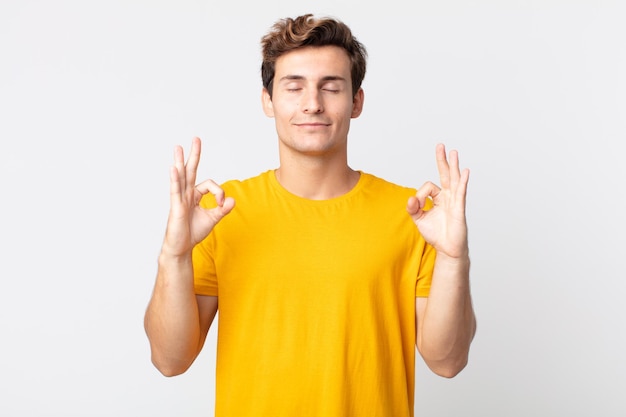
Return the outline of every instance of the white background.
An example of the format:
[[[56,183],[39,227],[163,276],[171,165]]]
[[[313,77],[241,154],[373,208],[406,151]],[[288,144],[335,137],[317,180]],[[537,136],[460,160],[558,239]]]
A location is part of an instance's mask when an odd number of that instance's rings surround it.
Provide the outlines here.
[[[1,1],[0,6],[0,340],[0,416],[210,416],[213,412],[215,327],[201,356],[185,375],[167,379],[152,367],[142,321],[155,276],[157,258],[168,209],[168,170],[176,143],[188,148],[195,134],[205,141],[199,177],[220,180],[248,177],[277,166],[275,131],[260,109],[260,38],[276,19],[308,12],[338,16],[349,25],[371,54],[365,82],[366,104],[362,116],[353,122],[350,138],[350,165],[402,184],[417,187],[427,180],[438,181],[433,155],[437,141],[459,149],[462,165],[471,169],[468,203],[474,301],[479,324],[468,367],[453,380],[440,379],[418,363],[415,414],[422,416],[626,416],[625,265],[625,210],[623,149],[626,136],[626,5],[620,1],[487,1],[315,1],[218,2],[196,1]]]

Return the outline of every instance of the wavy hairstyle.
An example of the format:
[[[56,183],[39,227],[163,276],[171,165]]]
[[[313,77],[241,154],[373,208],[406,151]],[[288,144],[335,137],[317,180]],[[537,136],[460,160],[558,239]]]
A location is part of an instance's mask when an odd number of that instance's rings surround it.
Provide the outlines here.
[[[306,14],[295,18],[286,18],[278,20],[266,35],[262,37],[261,41],[263,61],[261,67],[261,73],[263,85],[272,97],[272,92],[276,60],[282,55],[293,50],[307,46],[321,46],[334,45],[342,48],[347,52],[351,65],[351,72],[352,90],[353,96],[360,89],[366,70],[367,51],[364,46],[355,38],[347,25],[334,18],[316,18],[311,14]]]

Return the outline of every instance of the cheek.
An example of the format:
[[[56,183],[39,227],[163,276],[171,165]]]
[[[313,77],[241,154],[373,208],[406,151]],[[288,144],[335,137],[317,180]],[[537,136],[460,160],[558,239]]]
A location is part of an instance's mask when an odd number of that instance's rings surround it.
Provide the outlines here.
[[[349,123],[349,121],[352,117],[352,107],[348,107],[348,108],[345,107],[339,110],[338,110],[333,113],[333,118],[336,120],[341,121],[347,123]]]
[[[281,99],[280,102],[274,102],[273,109],[276,117],[289,117],[295,113],[298,109],[298,100],[294,99],[285,100],[287,99]]]

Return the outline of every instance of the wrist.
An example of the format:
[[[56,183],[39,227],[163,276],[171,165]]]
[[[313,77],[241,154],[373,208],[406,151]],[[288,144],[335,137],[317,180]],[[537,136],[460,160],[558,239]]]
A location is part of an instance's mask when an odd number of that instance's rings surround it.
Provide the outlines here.
[[[178,253],[170,251],[163,247],[158,257],[158,261],[159,265],[186,265],[191,264],[192,255],[190,251],[182,253]]]
[[[470,264],[469,252],[466,248],[459,256],[451,256],[443,252],[437,252],[436,258],[436,262],[441,265],[447,265],[459,268],[469,268]]]

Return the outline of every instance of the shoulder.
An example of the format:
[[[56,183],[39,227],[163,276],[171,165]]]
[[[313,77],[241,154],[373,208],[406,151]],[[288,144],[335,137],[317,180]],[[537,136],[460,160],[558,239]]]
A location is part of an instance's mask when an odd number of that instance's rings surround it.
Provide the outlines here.
[[[272,170],[268,170],[253,177],[247,178],[242,180],[238,179],[231,179],[221,184],[222,189],[224,190],[226,194],[232,194],[236,195],[240,194],[244,194],[252,190],[256,192],[260,192],[270,184],[271,180]]]
[[[371,193],[379,193],[387,197],[393,196],[404,197],[408,197],[416,193],[416,188],[404,186],[387,180],[367,172],[361,172],[363,187],[366,192]]]
[[[242,198],[256,198],[261,195],[266,194],[270,186],[270,176],[273,175],[273,171],[269,170],[259,174],[259,175],[241,180],[242,179],[231,179],[219,184],[226,196],[235,198],[237,205],[240,205]],[[213,195],[209,193],[202,197],[200,205],[205,208],[212,207],[216,205],[215,199]]]

